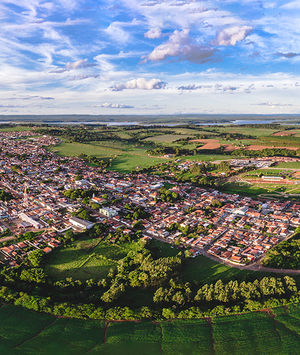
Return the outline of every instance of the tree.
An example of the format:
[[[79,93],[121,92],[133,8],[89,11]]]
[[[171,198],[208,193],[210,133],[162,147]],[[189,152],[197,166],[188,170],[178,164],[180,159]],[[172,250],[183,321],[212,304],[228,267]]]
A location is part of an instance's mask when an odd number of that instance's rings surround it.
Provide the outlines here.
[[[33,267],[38,267],[42,264],[42,260],[45,254],[46,253],[42,250],[34,250],[28,254],[28,259]]]

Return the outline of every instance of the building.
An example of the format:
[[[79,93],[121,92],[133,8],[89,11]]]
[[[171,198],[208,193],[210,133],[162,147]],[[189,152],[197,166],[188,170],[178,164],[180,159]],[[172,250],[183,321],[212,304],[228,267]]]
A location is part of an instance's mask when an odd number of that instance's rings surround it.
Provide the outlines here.
[[[31,217],[27,215],[24,213],[20,213],[19,216],[19,218],[23,221],[27,222],[35,228],[38,229],[43,228],[43,225]]]
[[[71,217],[69,220],[69,222],[74,226],[83,229],[89,229],[93,227],[94,223],[93,223],[89,221],[84,220],[77,217]]]
[[[119,214],[118,213],[115,209],[114,209],[106,207],[102,208],[99,209],[99,213],[100,213],[108,217],[113,217]]]

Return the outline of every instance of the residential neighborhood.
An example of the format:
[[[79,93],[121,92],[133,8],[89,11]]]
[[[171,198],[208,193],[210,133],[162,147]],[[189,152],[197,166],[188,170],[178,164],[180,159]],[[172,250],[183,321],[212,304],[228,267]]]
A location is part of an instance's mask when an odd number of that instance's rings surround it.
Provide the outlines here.
[[[201,253],[235,264],[246,265],[260,258],[271,248],[291,235],[296,227],[300,225],[299,203],[287,201],[281,202],[269,199],[254,199],[236,194],[225,194],[213,188],[197,187],[190,182],[178,183],[169,176],[167,180],[158,175],[138,172],[130,174],[123,174],[87,165],[83,159],[61,157],[45,148],[60,143],[57,138],[45,136],[35,136],[33,132],[2,132],[0,136],[0,188],[11,195],[10,199],[3,199],[0,204],[1,233],[9,231],[11,236],[18,236],[29,231],[40,232],[35,239],[12,244],[14,240],[0,249],[0,261],[11,266],[17,266],[22,258],[35,249],[43,249],[47,254],[62,244],[56,237],[70,229],[81,231],[92,228],[95,223],[105,223],[111,232],[120,227],[125,233],[131,233],[136,223],[140,221],[143,238],[156,238],[176,246],[188,248],[194,257]],[[250,164],[259,167],[265,167],[271,164],[271,159],[234,160],[233,165],[243,167]],[[126,219],[126,211],[139,207],[145,211],[149,217],[138,220]],[[66,197],[64,191],[93,191],[92,196],[88,203],[81,198]],[[92,221],[81,219],[73,213],[81,208],[87,209],[92,217]],[[194,162],[184,161],[179,164],[181,170],[190,167]],[[162,193],[167,193],[169,200],[162,200]]]

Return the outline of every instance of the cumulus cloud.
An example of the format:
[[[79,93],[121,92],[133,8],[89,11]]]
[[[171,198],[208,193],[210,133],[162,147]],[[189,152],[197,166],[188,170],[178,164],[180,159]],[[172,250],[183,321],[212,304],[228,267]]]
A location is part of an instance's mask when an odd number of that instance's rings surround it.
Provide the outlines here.
[[[116,103],[118,104],[108,103],[102,103],[104,104],[100,104],[89,106],[91,107],[95,107],[110,108],[114,108],[123,109],[130,108],[134,108],[134,106],[122,104]]]
[[[287,58],[292,58],[300,55],[299,53],[289,52],[288,53],[276,52],[275,55],[278,56],[284,57]]]
[[[188,29],[185,29],[181,31],[176,30],[170,35],[169,40],[162,44],[156,47],[151,53],[146,56],[142,57],[144,63],[148,61],[162,61],[169,57],[177,57],[179,61],[186,60],[195,63],[204,63],[211,60],[213,55],[216,51],[216,49],[199,44],[194,41],[190,38]]]
[[[146,38],[153,39],[160,38],[162,37],[162,33],[160,29],[158,28],[154,28],[156,29],[151,29],[144,34],[145,39]]]
[[[252,27],[248,26],[244,26],[240,27],[233,27],[225,29],[219,32],[215,41],[215,44],[222,46],[234,46],[236,43],[241,41],[245,39],[252,31]]]
[[[58,68],[51,71],[50,73],[62,73],[66,71],[74,70],[82,68],[94,67],[97,64],[88,63],[87,57],[86,59],[80,60],[73,62],[67,62],[64,68]]]
[[[125,89],[134,89],[149,90],[153,90],[164,89],[166,85],[166,83],[161,81],[160,79],[152,79],[148,80],[144,78],[137,78],[139,79],[134,79],[126,82],[124,83],[119,83],[111,87],[113,92],[114,91],[121,91]]]

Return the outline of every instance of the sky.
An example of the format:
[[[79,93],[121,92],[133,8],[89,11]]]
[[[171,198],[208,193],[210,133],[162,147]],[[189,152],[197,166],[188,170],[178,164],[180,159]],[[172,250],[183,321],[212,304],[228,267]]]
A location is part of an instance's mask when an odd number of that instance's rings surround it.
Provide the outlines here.
[[[0,0],[0,114],[52,114],[131,115],[192,114],[300,114],[300,20],[300,0],[237,0],[111,0],[107,1],[95,0]]]

